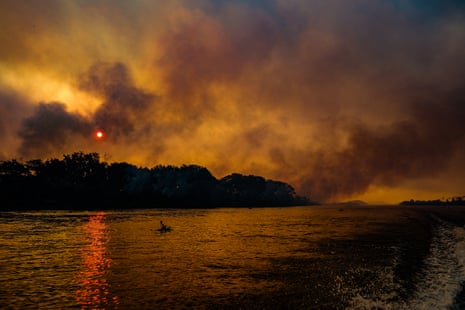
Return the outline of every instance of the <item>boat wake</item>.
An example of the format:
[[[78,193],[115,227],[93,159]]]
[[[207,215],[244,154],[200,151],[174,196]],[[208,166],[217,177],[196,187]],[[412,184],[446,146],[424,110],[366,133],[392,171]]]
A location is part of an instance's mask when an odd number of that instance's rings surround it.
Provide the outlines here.
[[[392,268],[385,268],[379,275],[388,289],[373,296],[365,296],[361,288],[352,296],[356,296],[351,300],[349,308],[354,309],[465,309],[464,291],[465,277],[465,228],[455,226],[436,218],[438,222],[430,246],[429,254],[424,260],[423,268],[417,274],[414,279],[415,287],[414,293],[406,299],[399,296],[400,289],[400,284],[396,281],[394,272],[396,264],[395,261]]]

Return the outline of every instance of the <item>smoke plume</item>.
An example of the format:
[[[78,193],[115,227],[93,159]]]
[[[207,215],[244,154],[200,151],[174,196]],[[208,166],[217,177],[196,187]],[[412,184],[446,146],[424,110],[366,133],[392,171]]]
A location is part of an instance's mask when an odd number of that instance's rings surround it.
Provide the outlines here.
[[[379,188],[400,193],[406,183],[414,193],[425,194],[424,182],[429,180],[445,195],[460,195],[465,182],[464,120],[465,38],[465,4],[461,1],[344,1],[340,0],[204,1],[113,1],[69,2],[46,0],[37,5],[5,0],[0,5],[0,89],[0,138],[7,144],[0,156],[46,157],[79,150],[105,153],[114,161],[125,161],[144,166],[192,163],[207,167],[218,177],[234,172],[259,175],[292,183],[302,195],[324,201],[362,197]],[[107,136],[100,142],[92,138],[92,131],[103,129]],[[397,196],[381,198],[396,201]]]

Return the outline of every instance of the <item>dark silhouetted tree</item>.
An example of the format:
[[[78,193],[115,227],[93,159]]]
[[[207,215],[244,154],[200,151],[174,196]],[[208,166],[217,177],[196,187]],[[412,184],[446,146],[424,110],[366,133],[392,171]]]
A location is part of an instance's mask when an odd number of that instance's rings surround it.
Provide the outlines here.
[[[43,161],[39,159],[31,160],[24,164],[16,160],[0,161],[0,203],[18,208],[76,208],[151,207],[192,207],[289,205],[307,203],[309,202],[297,196],[293,188],[286,183],[268,180],[258,176],[248,176],[233,174],[218,180],[205,168],[197,165],[169,166],[157,166],[151,169],[138,167],[127,163],[115,163],[109,164],[100,161],[98,153],[77,152],[64,155],[62,160],[54,158]]]

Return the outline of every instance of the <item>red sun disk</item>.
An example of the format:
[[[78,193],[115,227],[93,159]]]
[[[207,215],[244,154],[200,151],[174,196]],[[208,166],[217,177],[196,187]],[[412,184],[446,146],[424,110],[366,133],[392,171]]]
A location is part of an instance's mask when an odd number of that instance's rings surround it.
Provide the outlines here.
[[[100,130],[99,130],[95,132],[95,135],[96,139],[103,139],[104,137],[104,132]]]

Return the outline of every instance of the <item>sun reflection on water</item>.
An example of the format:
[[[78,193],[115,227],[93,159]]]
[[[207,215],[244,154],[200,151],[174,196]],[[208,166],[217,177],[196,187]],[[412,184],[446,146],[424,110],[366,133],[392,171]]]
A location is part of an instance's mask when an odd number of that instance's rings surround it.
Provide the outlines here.
[[[80,287],[76,292],[76,301],[83,307],[90,307],[94,309],[103,309],[116,306],[119,302],[118,297],[110,294],[110,286],[106,278],[106,275],[111,264],[111,260],[107,255],[107,248],[108,236],[106,233],[107,226],[105,222],[106,213],[100,212],[89,217],[89,222],[82,227],[86,233],[88,241],[87,245],[80,249],[82,258],[82,269],[78,276],[78,280]]]

